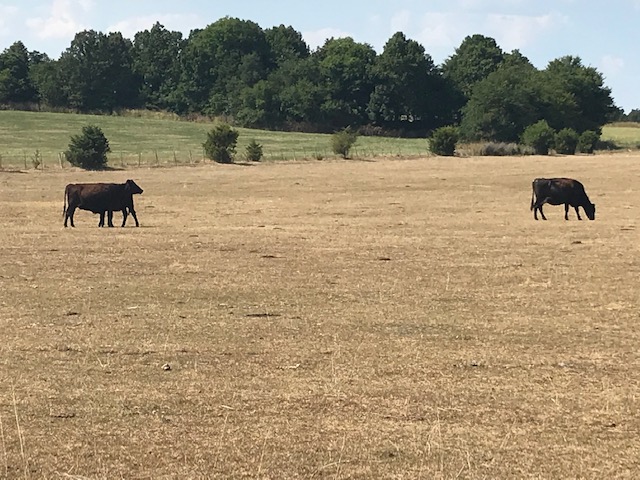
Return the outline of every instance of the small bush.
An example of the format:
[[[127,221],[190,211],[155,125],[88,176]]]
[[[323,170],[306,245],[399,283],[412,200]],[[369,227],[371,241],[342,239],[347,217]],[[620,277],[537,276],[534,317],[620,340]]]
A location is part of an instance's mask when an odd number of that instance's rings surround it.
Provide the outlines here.
[[[71,141],[67,149],[64,153],[68,162],[75,166],[88,170],[97,170],[104,169],[107,165],[107,153],[111,151],[108,140],[98,126],[93,125],[89,125],[82,128],[82,134],[71,136]]]
[[[216,126],[207,134],[207,138],[203,145],[206,157],[218,163],[233,163],[234,156],[236,151],[237,141],[239,135],[238,131],[234,129],[229,125],[225,123]]]
[[[546,155],[549,153],[549,149],[554,145],[555,133],[545,120],[542,120],[527,127],[522,134],[522,143],[533,148],[535,154]]]
[[[357,133],[353,131],[349,126],[341,131],[334,133],[331,138],[331,145],[333,153],[340,155],[345,159],[349,158],[349,154],[351,149],[357,140]]]
[[[257,143],[254,138],[247,146],[245,155],[247,160],[257,162],[261,160],[263,156],[263,148],[261,144]]]
[[[600,136],[596,131],[587,130],[582,133],[579,137],[576,148],[577,152],[584,153],[593,153],[600,138]]]
[[[453,126],[445,126],[434,130],[429,140],[429,148],[431,152],[437,155],[448,156],[453,156],[455,153],[456,145],[459,139],[459,133],[457,128]]]
[[[555,134],[554,148],[557,153],[562,154],[571,155],[575,154],[576,149],[579,139],[579,137],[576,131],[570,128],[564,128]]]

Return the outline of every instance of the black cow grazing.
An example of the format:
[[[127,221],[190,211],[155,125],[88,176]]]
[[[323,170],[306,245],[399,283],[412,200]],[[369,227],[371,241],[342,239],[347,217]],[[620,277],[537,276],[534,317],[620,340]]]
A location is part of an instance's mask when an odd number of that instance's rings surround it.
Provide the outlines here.
[[[122,227],[124,227],[129,213],[133,216],[137,228],[139,224],[134,207],[133,194],[142,194],[143,190],[132,180],[128,180],[124,184],[104,183],[68,184],[65,189],[63,213],[64,219],[64,226],[67,227],[67,221],[70,220],[71,227],[75,227],[73,218],[76,208],[100,214],[99,228],[104,226],[104,217],[107,212],[108,227],[113,227],[112,217],[114,211],[122,211],[123,215]]]
[[[537,212],[539,211],[543,220],[547,220],[541,207],[546,203],[553,205],[557,205],[564,204],[565,210],[565,220],[568,220],[569,205],[575,208],[578,220],[582,220],[579,211],[579,207],[583,208],[590,221],[595,219],[596,206],[589,199],[582,183],[576,180],[568,178],[536,178],[532,183],[532,197],[530,209],[534,211],[534,218],[538,221]]]

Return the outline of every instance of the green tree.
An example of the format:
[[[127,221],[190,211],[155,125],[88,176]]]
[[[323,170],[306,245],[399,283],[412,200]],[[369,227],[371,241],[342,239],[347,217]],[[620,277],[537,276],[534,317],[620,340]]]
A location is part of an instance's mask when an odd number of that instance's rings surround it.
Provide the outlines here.
[[[465,38],[452,56],[446,59],[442,67],[444,76],[450,80],[467,99],[471,97],[475,85],[497,69],[504,59],[505,55],[494,39],[477,34]]]
[[[89,125],[82,128],[82,134],[71,136],[71,140],[67,151],[64,152],[66,158],[72,165],[89,170],[98,170],[107,167],[107,153],[111,151],[108,140],[98,126],[93,125]]]
[[[554,129],[571,128],[580,133],[587,130],[599,131],[615,108],[610,89],[604,86],[604,78],[595,68],[583,66],[580,57],[566,56],[555,60],[551,61],[543,73],[543,81],[547,86],[546,95],[548,107],[544,117],[548,119],[549,123]]]
[[[264,34],[267,42],[270,48],[272,57],[278,66],[286,62],[293,60],[298,60],[308,58],[310,54],[309,47],[303,39],[302,34],[290,26],[282,25],[265,30]]]
[[[153,109],[168,109],[177,110],[174,99],[175,93],[180,77],[180,57],[185,44],[181,32],[167,30],[160,23],[156,23],[151,29],[139,32],[135,35],[132,48],[132,65],[134,73],[138,75],[141,82],[140,101],[145,107]]]
[[[368,103],[369,118],[376,124],[389,129],[414,130],[428,130],[452,122],[457,105],[453,98],[454,93],[422,46],[414,40],[408,40],[403,33],[399,32],[392,36],[386,44],[382,53],[376,58],[373,73],[375,80],[375,86]]]
[[[18,41],[3,51],[0,55],[0,103],[7,104],[22,104],[30,102],[36,102],[38,98],[36,89],[30,75],[30,62],[29,53],[23,43]]]
[[[313,56],[298,60],[292,59],[283,63],[269,75],[268,81],[276,97],[273,101],[273,107],[272,118],[277,119],[277,124],[289,129],[298,130],[315,131],[323,128],[324,122],[324,116],[318,107],[327,97],[326,89],[320,82],[320,74],[317,59]]]
[[[522,134],[522,143],[533,148],[534,152],[541,155],[547,155],[550,149],[554,144],[555,136],[555,132],[544,119],[537,122],[527,127]]]
[[[239,132],[226,123],[217,125],[207,134],[207,138],[203,145],[207,157],[219,163],[233,163],[233,158],[235,154]]]
[[[43,104],[49,107],[68,107],[68,99],[63,88],[63,83],[62,76],[59,71],[59,63],[50,59],[44,54],[31,64],[30,73],[32,80],[38,92],[38,101]]]
[[[262,80],[250,87],[246,87],[239,92],[239,105],[235,117],[235,122],[241,126],[251,128],[275,128],[280,122],[278,93],[274,85],[266,80]]]
[[[640,123],[640,109],[632,109],[626,116],[626,121]]]
[[[361,125],[367,123],[368,118],[366,109],[374,86],[372,71],[376,56],[375,51],[370,45],[356,42],[350,37],[336,39],[332,38],[326,41],[322,47],[311,55],[317,59],[321,85],[325,94],[324,100],[320,106],[327,128],[344,128],[349,125]]]
[[[139,78],[133,73],[131,52],[132,44],[119,33],[111,33],[107,35],[91,30],[77,33],[69,48],[62,53],[58,63],[58,75],[61,89],[68,100],[69,107],[82,111],[112,111],[118,108],[136,106],[138,100]]]
[[[468,141],[489,140],[507,142],[517,142],[526,127],[541,119],[543,114],[543,108],[541,98],[541,81],[540,74],[530,62],[518,52],[514,52],[493,72],[477,83],[467,104],[463,109],[463,115],[460,127],[461,137]]]
[[[251,87],[259,81],[267,78],[268,74],[274,67],[271,48],[262,29],[254,22],[225,17],[201,30],[192,31],[183,52],[181,66],[182,71],[180,89],[181,99],[180,103],[183,110],[201,112],[212,115],[235,115],[241,104],[239,93],[246,87]]]

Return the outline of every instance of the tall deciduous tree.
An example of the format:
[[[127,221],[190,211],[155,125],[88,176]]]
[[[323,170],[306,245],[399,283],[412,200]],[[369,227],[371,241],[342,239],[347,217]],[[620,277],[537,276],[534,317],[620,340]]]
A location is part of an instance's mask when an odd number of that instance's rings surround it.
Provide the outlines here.
[[[139,32],[134,37],[132,53],[133,65],[133,70],[141,78],[141,101],[146,108],[159,109],[170,109],[174,107],[173,96],[179,81],[180,71],[180,59],[185,43],[181,32],[167,30],[161,23],[156,23],[151,29]]]
[[[372,71],[376,56],[376,52],[370,45],[356,42],[350,37],[336,39],[332,38],[326,41],[324,45],[313,54],[318,63],[321,84],[326,92],[326,96],[320,107],[326,124],[334,129],[341,129],[350,125],[360,125],[367,122],[367,113],[366,108],[374,86]]]
[[[239,97],[241,90],[246,87],[251,87],[261,80],[265,79],[274,66],[271,48],[262,29],[256,23],[235,18],[225,17],[201,30],[192,31],[184,51],[182,65],[181,90],[183,108],[189,111],[198,111],[215,115],[234,115],[240,106]]]
[[[516,51],[506,57],[502,65],[496,70],[475,85],[470,99],[464,108],[460,129],[461,136],[466,140],[492,140],[510,142],[517,142],[526,127],[542,118],[544,114],[543,102],[542,85],[540,74],[530,62]]]
[[[456,50],[454,54],[444,61],[442,68],[444,76],[452,81],[460,91],[467,99],[471,97],[475,85],[497,69],[504,59],[504,53],[493,38],[477,34],[471,36],[467,36]]]
[[[615,110],[610,88],[604,86],[603,76],[595,68],[584,66],[580,58],[572,56],[565,56],[558,59],[551,61],[543,72],[544,80],[548,87],[548,109],[546,116],[550,124],[554,129],[571,128],[580,133],[588,130],[599,131]]]
[[[282,25],[265,30],[265,37],[270,47],[273,58],[277,65],[281,65],[286,62],[295,61],[306,58],[310,55],[309,47],[303,39],[302,34],[290,26]]]
[[[287,128],[310,131],[321,130],[328,130],[323,126],[324,118],[318,106],[324,102],[327,96],[325,87],[320,80],[320,71],[317,58],[313,57],[308,57],[297,61],[292,60],[285,62],[276,70],[270,74],[269,81],[277,93],[278,109],[280,121]]]
[[[29,53],[23,43],[18,41],[3,51],[0,55],[0,103],[10,104],[36,102],[37,100],[37,91],[32,81],[30,74],[30,62]]]
[[[456,105],[453,100],[454,93],[421,45],[413,40],[408,40],[403,33],[399,32],[392,36],[386,44],[382,53],[376,58],[374,70],[375,86],[368,104],[369,116],[374,123],[387,128],[405,130],[429,130],[452,122]]]
[[[60,87],[61,83],[59,78],[57,62],[52,60],[45,54],[35,51],[30,53],[30,76],[35,87],[38,93],[37,99],[40,104],[50,107],[65,107],[67,100]]]
[[[60,79],[62,83],[60,86],[66,95],[70,107],[83,111],[111,111],[117,108],[135,106],[138,100],[139,80],[133,72],[131,50],[133,45],[119,33],[111,33],[107,35],[91,30],[77,33],[69,48],[62,53],[58,63]]]

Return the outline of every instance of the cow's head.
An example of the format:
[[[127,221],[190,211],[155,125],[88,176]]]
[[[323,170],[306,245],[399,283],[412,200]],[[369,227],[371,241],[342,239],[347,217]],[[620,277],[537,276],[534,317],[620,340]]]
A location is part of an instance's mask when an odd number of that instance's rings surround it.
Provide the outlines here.
[[[126,191],[131,194],[142,194],[144,190],[140,188],[133,180],[129,179],[125,182],[125,191]]]
[[[587,203],[584,207],[585,212],[589,220],[595,220],[596,207],[595,204],[591,203]]]

